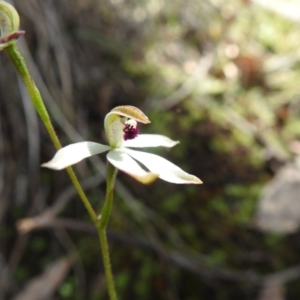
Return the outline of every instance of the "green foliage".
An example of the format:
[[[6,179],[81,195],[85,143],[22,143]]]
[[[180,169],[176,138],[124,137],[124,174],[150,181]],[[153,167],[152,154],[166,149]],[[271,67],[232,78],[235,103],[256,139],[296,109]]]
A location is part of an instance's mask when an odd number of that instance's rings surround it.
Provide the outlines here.
[[[175,213],[180,211],[180,210],[184,205],[184,200],[181,194],[177,193],[179,194],[174,194],[169,197],[164,198],[162,202],[161,201],[161,206],[162,210],[169,214]]]
[[[217,249],[210,253],[209,258],[209,264],[213,266],[219,266],[223,264],[223,263],[227,261],[227,255],[225,251],[220,249]]]
[[[63,299],[76,299],[75,293],[76,289],[76,284],[74,280],[74,278],[70,278],[64,282],[60,287],[58,292],[62,300]]]
[[[125,270],[119,273],[115,276],[115,281],[116,289],[120,292],[118,293],[122,294],[124,290],[125,290],[128,285],[130,281],[130,272],[127,270]]]

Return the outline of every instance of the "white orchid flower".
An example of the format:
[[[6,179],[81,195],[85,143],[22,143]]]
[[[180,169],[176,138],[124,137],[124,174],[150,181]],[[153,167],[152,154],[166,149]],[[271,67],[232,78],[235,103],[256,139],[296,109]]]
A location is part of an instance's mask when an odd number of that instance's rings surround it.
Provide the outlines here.
[[[87,141],[71,144],[61,149],[57,152],[52,160],[41,166],[56,170],[60,170],[79,162],[85,158],[108,151],[107,158],[110,163],[118,169],[128,174],[137,180],[143,183],[150,183],[158,177],[169,182],[179,184],[202,184],[201,180],[195,176],[187,173],[169,161],[157,155],[134,150],[127,148],[159,147],[157,146],[170,147],[174,146],[179,143],[174,141],[163,135],[151,134],[140,134],[137,125],[137,121],[145,124],[150,123],[148,117],[135,107],[131,106],[120,106],[115,108],[106,115],[104,122],[105,130],[109,145],[105,145]],[[145,166],[150,171],[145,171],[137,162]]]

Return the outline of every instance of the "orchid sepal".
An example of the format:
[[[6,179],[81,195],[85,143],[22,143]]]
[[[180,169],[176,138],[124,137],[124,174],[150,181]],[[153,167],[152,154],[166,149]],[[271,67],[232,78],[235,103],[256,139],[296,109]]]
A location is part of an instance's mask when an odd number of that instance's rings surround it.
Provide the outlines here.
[[[71,144],[58,150],[52,160],[46,163],[42,164],[42,167],[45,167],[56,170],[60,170],[75,164],[88,157],[105,152],[111,149],[111,146],[104,145],[97,143],[85,141],[82,142]]]
[[[141,168],[137,162],[130,157],[127,153],[122,150],[124,149],[114,149],[110,151],[109,151],[107,155],[107,158],[110,163],[118,169],[126,173],[138,181],[144,184],[149,184],[151,183],[159,177],[159,174],[151,173],[153,172],[148,172]]]
[[[157,155],[140,151],[133,150],[126,148],[123,150],[133,158],[142,164],[148,169],[155,174],[159,174],[159,178],[172,183],[181,184],[201,184],[203,183],[199,178],[184,171],[180,168],[174,164],[167,160]]]
[[[179,141],[174,141],[167,137],[163,135],[153,134],[139,134],[135,139],[124,141],[123,144],[124,147],[140,148],[155,147],[165,147],[169,148],[173,147],[179,143]]]

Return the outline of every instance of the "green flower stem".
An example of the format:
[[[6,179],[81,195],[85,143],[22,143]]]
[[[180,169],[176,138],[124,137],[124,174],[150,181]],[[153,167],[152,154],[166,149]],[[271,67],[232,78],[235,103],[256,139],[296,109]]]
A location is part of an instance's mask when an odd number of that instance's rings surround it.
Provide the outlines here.
[[[106,234],[106,228],[110,215],[112,207],[113,201],[113,197],[115,181],[117,170],[115,167],[108,162],[107,167],[107,184],[106,197],[104,205],[101,212],[101,217],[97,227],[102,251],[103,262],[106,276],[109,295],[111,300],[117,300],[117,297],[114,285],[113,275],[111,269],[110,259],[108,246]]]
[[[103,260],[107,282],[109,294],[111,300],[117,300],[117,297],[114,285],[113,277],[111,269],[110,259],[106,234],[106,227],[112,207],[114,186],[117,170],[108,162],[107,173],[107,190],[106,197],[100,220],[98,219],[96,214],[84,192],[72,168],[68,166],[67,171],[72,181],[74,186],[89,214],[93,222],[97,228],[101,247]],[[23,81],[27,89],[34,106],[41,118],[56,149],[60,149],[61,145],[52,125],[50,118],[39,91],[30,75],[27,65],[22,55],[18,49],[15,43],[14,43],[4,48],[7,54]]]
[[[111,269],[110,258],[107,240],[106,234],[106,230],[104,228],[103,230],[99,230],[98,233],[100,241],[102,253],[103,262],[104,266],[108,290],[110,300],[117,300],[117,296],[115,288],[114,283],[113,275]]]
[[[105,229],[108,222],[113,202],[113,195],[114,191],[115,179],[117,174],[117,170],[113,165],[108,162],[107,165],[107,185],[105,202],[101,212],[101,217],[98,225],[98,229],[101,230]]]
[[[24,83],[27,88],[30,97],[34,106],[41,118],[55,147],[57,150],[61,148],[61,145],[52,125],[49,115],[43,101],[39,91],[30,75],[27,65],[22,55],[18,49],[15,43],[13,43],[5,48],[6,53],[15,67],[20,76]],[[97,225],[98,221],[97,216],[82,188],[72,168],[70,166],[67,171],[72,181],[75,188],[88,212],[94,224]]]

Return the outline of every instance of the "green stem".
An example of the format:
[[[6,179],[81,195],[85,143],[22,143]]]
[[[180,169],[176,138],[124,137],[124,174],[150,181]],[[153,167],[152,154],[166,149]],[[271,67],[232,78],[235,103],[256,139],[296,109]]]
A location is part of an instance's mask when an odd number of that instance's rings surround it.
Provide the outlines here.
[[[101,230],[106,228],[110,214],[112,207],[113,201],[113,197],[115,181],[117,170],[113,165],[108,162],[107,165],[107,181],[106,196],[104,205],[101,212],[101,217],[97,228]]]
[[[20,76],[24,83],[28,91],[30,97],[34,106],[41,118],[55,147],[57,150],[61,148],[61,145],[52,125],[50,118],[39,91],[30,75],[27,65],[22,55],[18,49],[15,43],[14,43],[4,48],[7,54]],[[82,188],[72,168],[70,166],[67,171],[72,181],[75,188],[88,212],[94,224],[97,225],[98,221],[97,216]]]
[[[98,233],[100,241],[102,253],[103,262],[104,266],[108,290],[110,300],[117,300],[117,295],[115,290],[114,283],[113,275],[111,269],[110,258],[107,240],[106,234],[106,230],[104,228],[103,230],[99,230]]]
[[[111,269],[110,259],[106,233],[106,227],[110,214],[112,208],[114,184],[117,171],[110,163],[108,163],[107,174],[107,190],[106,197],[100,220],[98,220],[97,216],[82,188],[72,168],[70,167],[66,169],[77,191],[93,222],[97,228],[101,246],[103,259],[109,294],[111,300],[116,300],[117,298],[114,285],[113,277]],[[50,118],[39,91],[30,75],[26,62],[15,44],[12,44],[5,48],[7,54],[12,62],[27,88],[28,92],[33,104],[41,118],[56,149],[60,149],[61,145],[52,125]]]
[[[15,43],[6,47],[5,50],[8,56],[19,74],[25,85],[28,91],[31,100],[36,110],[40,116],[43,122],[54,145],[57,150],[61,148],[61,145],[52,125],[50,118],[43,101],[39,91],[36,86],[30,74],[26,63],[22,55],[18,49]]]
[[[113,276],[111,268],[109,251],[108,246],[106,234],[106,228],[110,215],[112,207],[113,201],[113,197],[115,180],[117,172],[117,169],[108,162],[107,169],[107,186],[105,202],[101,212],[101,217],[97,227],[101,246],[103,261],[106,276],[109,295],[111,300],[116,300],[117,298],[116,292],[115,290]]]

